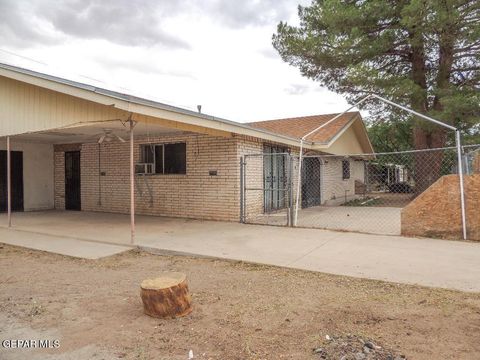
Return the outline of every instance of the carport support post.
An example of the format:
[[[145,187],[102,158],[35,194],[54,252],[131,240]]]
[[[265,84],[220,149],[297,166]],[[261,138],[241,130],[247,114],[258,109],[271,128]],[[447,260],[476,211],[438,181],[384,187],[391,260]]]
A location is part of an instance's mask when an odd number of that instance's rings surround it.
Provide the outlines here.
[[[134,121],[130,119],[129,121],[130,123],[130,200],[131,234],[131,244],[134,244],[135,240],[135,196],[134,192],[135,192],[134,186],[135,186],[134,178],[135,174],[134,163],[134,131],[133,133],[134,125]]]
[[[10,136],[7,136],[7,140],[6,138],[7,144],[7,209],[8,227],[11,227],[11,155],[10,140]]]

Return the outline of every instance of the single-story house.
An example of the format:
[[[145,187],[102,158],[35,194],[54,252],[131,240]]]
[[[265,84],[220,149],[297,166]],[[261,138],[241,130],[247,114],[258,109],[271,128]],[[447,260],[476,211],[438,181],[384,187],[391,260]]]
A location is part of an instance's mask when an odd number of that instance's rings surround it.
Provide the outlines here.
[[[301,204],[303,208],[320,205],[336,205],[355,198],[355,181],[365,182],[365,157],[352,155],[373,154],[373,149],[368,137],[366,129],[359,112],[347,112],[336,120],[312,135],[307,139],[324,148],[316,150],[311,149],[304,152],[301,194]],[[336,114],[319,115],[289,118],[249,123],[252,127],[300,139],[306,134],[331,120]],[[266,178],[270,168],[276,169],[281,174],[284,167],[280,163],[272,167],[268,162],[274,157],[264,157],[264,178]],[[270,146],[266,145],[263,152],[278,151],[291,152],[298,155],[298,147],[291,148],[285,147],[275,147],[272,151]],[[269,187],[278,188],[277,184],[273,183]],[[274,209],[265,204],[264,209]],[[269,188],[268,182],[263,188]],[[347,159],[344,155],[351,155]],[[278,178],[282,175],[271,178]]]
[[[284,152],[298,155],[300,138],[306,133],[331,119],[335,114],[247,123],[239,123],[145,99],[132,96],[5,64],[0,65],[0,211],[7,211],[7,143],[11,152],[11,210],[16,211],[28,211],[52,209],[123,213],[135,212],[141,214],[233,221],[238,221],[240,212],[240,159],[249,154]],[[364,180],[364,162],[342,158],[343,154],[362,154],[374,152],[359,112],[347,113],[306,140],[303,146],[306,154],[336,154],[316,169],[317,158],[306,159],[305,168],[318,178],[318,184],[311,184],[315,198],[301,201],[304,207],[326,203],[344,195],[346,189],[353,195],[355,179]],[[274,168],[268,155],[255,170],[266,187],[269,170]],[[264,198],[259,212],[273,210]]]

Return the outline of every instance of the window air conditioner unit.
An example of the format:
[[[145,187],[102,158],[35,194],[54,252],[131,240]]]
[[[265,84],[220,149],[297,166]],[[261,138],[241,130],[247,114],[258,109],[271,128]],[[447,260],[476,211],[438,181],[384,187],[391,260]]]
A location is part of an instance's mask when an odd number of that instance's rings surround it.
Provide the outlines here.
[[[135,167],[135,173],[139,175],[143,175],[154,174],[154,163],[137,163]]]

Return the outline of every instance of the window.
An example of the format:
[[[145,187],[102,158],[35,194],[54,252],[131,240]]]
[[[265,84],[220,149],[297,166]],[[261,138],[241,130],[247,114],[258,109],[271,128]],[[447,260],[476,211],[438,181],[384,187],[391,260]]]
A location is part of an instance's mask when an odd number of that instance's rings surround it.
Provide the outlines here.
[[[154,163],[154,154],[152,150],[152,146],[148,145],[142,145],[141,148],[141,162],[144,163]]]
[[[348,160],[343,160],[342,163],[342,176],[343,180],[351,179],[350,178],[350,161]]]
[[[168,144],[164,145],[164,160],[164,174],[186,174],[186,143],[177,143],[175,144]]]
[[[186,143],[174,143],[172,144],[142,145],[141,146],[141,163],[153,163],[154,165],[155,174],[186,174]]]
[[[155,173],[158,174],[162,174],[164,173],[163,168],[164,160],[163,155],[164,151],[164,145],[156,145],[153,152],[155,161],[154,160],[154,165]]]

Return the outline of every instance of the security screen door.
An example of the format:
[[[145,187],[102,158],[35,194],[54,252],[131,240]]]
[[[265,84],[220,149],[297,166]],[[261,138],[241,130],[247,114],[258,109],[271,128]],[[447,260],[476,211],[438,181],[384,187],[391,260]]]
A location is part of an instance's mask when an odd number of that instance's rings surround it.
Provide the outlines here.
[[[68,152],[65,152],[65,210],[81,210],[81,197],[80,174],[80,151],[72,151]]]
[[[264,145],[264,152],[263,160],[264,164],[264,212],[270,212],[285,208],[286,206],[286,198],[287,194],[285,189],[287,188],[286,156],[287,155],[281,155],[286,153],[288,149],[270,145]]]

